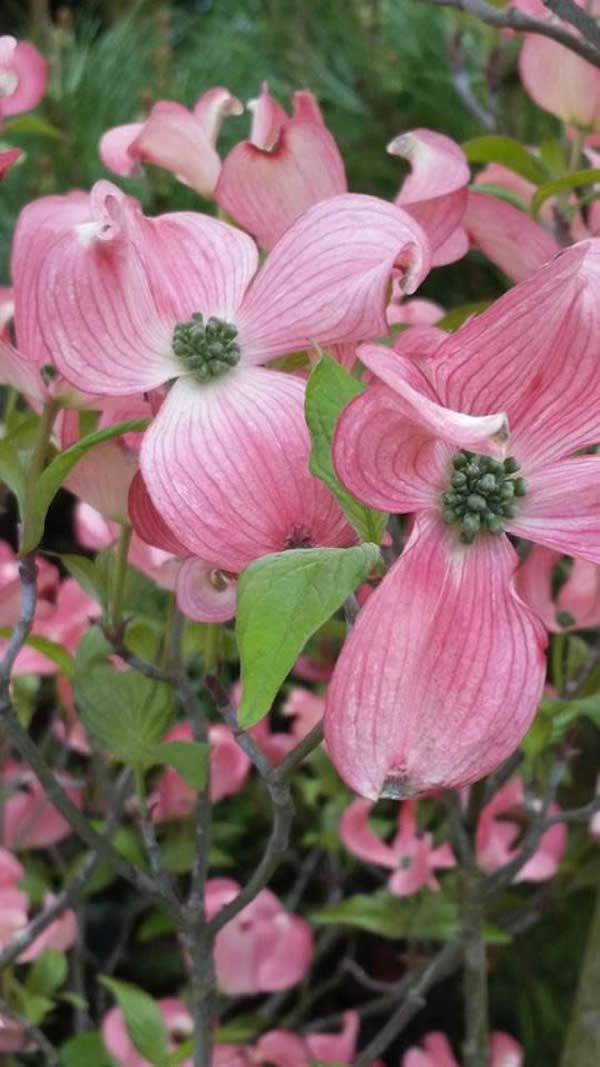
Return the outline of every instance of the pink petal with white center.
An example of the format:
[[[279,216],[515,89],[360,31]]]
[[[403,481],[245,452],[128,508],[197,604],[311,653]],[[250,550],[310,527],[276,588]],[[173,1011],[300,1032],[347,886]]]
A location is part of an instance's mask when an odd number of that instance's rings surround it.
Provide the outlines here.
[[[185,371],[171,351],[172,335],[175,324],[188,321],[194,311],[231,320],[257,264],[257,250],[248,235],[207,216],[181,212],[145,220],[138,207],[108,182],[100,182],[91,191],[88,223],[68,228],[47,252],[36,281],[44,339],[63,375],[84,390],[113,396],[143,393]]]
[[[22,150],[17,148],[0,151],[0,180],[2,180],[8,172],[23,154]]]
[[[445,443],[407,418],[402,401],[395,392],[383,385],[374,385],[345,408],[337,424],[333,442],[333,461],[337,476],[350,493],[363,503],[383,511],[403,513],[435,506],[446,487],[452,451]]]
[[[19,114],[34,109],[41,102],[46,90],[48,78],[48,70],[46,62],[37,49],[27,41],[17,41],[13,36],[0,36],[0,118]]]
[[[568,124],[597,130],[600,124],[600,71],[561,44],[538,35],[527,35],[519,56],[519,73],[525,90],[537,105]]]
[[[99,142],[99,153],[101,161],[107,169],[120,176],[128,177],[141,175],[142,171],[139,161],[130,151],[132,145],[143,129],[144,122],[135,122],[117,126],[104,133]]]
[[[466,158],[462,150],[454,141],[442,134],[426,129],[416,129],[394,138],[387,148],[388,153],[404,158],[411,164],[411,171],[405,180],[395,202],[410,213],[423,227],[434,251],[441,248],[459,226],[465,210],[470,171]]]
[[[342,1031],[338,1034],[321,1033],[309,1034],[305,1039],[310,1058],[328,1064],[350,1064],[354,1061],[359,1030],[359,1017],[357,1012],[348,1011],[343,1014],[342,1021]]]
[[[553,236],[545,230],[523,211],[500,199],[483,193],[470,192],[464,221],[464,225],[473,245],[498,267],[514,282],[521,282],[560,251],[560,247]]]
[[[507,538],[482,538],[471,546],[460,546],[453,533],[430,514],[417,521],[405,551],[364,606],[338,660],[328,691],[324,732],[331,759],[346,783],[359,794],[375,800],[381,795],[400,799],[438,788],[458,788],[484,777],[514,751],[531,723],[544,687],[546,634],[540,622],[514,594],[511,579],[518,560]]]
[[[354,855],[367,862],[394,869],[398,860],[391,846],[385,843],[372,829],[369,824],[369,816],[374,806],[370,801],[362,799],[356,799],[344,812],[340,821],[340,838],[347,849]]]
[[[380,380],[392,389],[407,419],[415,423],[420,429],[438,437],[451,445],[483,454],[502,456],[506,455],[509,434],[506,415],[501,413],[477,416],[465,415],[460,410],[454,411],[443,406],[430,383],[430,376],[427,372],[427,365],[422,369],[415,361],[403,356],[403,349],[411,347],[412,338],[410,334],[392,349],[377,345],[361,345],[358,351],[359,360]],[[434,331],[427,330],[427,338]]]
[[[248,102],[248,108],[252,115],[250,140],[258,149],[269,150],[276,143],[282,126],[288,119],[286,112],[276,100],[271,95],[267,82],[263,82],[260,96]]]
[[[308,473],[309,440],[303,413],[304,383],[293,376],[260,368],[237,370],[205,387],[184,381],[176,383],[143,441],[140,465],[153,503],[168,526],[176,531],[190,553],[235,574],[261,555],[307,545],[335,546],[352,543],[353,535],[331,493]]]
[[[171,172],[178,180],[194,189],[199,194],[208,198],[212,196],[219,177],[221,166],[220,158],[202,123],[184,106],[173,101],[159,101],[153,108],[138,135],[130,146],[130,153],[137,160],[159,166]]]
[[[179,609],[184,615],[196,621],[211,623],[220,623],[228,621],[235,616],[237,592],[237,576],[231,576],[202,560],[192,558],[184,561],[179,570],[176,583],[176,596]]]
[[[522,502],[519,515],[505,523],[509,532],[547,546],[563,554],[579,557],[600,565],[600,456],[593,455],[564,460],[538,469],[535,474],[527,476],[527,494]]]
[[[600,441],[600,381],[597,338],[600,327],[600,306],[597,295],[600,278],[600,240],[591,240],[569,247],[448,338],[437,352],[430,371],[442,402],[455,410],[478,414],[505,409],[511,428],[511,453],[530,470]]]
[[[300,215],[315,203],[346,191],[347,185],[343,162],[334,139],[324,125],[293,119],[286,121],[274,146],[267,151],[257,147],[249,141],[238,144],[225,159],[215,194],[216,201],[236,222],[253,235],[261,247],[270,249]]]
[[[386,311],[389,279],[395,267],[403,273],[403,292],[412,293],[428,273],[430,262],[429,244],[420,226],[402,210],[378,198],[353,194],[344,194],[315,205],[303,214],[280,239],[249,289],[236,320],[245,361],[256,363],[319,344],[357,340],[383,335],[387,332]]]
[[[201,126],[210,144],[216,144],[224,119],[231,116],[240,116],[244,110],[243,104],[224,87],[218,86],[208,90],[200,96],[193,108],[194,116]]]

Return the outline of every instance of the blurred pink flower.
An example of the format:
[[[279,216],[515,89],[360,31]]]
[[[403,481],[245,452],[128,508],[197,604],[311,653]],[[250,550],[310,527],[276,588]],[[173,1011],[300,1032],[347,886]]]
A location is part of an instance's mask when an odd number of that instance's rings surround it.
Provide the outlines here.
[[[483,192],[478,193],[476,184],[469,194],[464,219],[464,226],[472,247],[477,248],[513,282],[519,282],[530,276],[536,270],[551,259],[561,250],[554,236],[535,221],[524,211],[507,202]]]
[[[129,1035],[121,1008],[115,1007],[105,1015],[101,1025],[102,1039],[107,1050],[120,1067],[151,1067],[150,1063],[137,1051]],[[189,1012],[182,1002],[174,998],[166,998],[156,1001],[167,1030],[169,1041],[169,1051],[174,1052],[180,1039],[189,1038],[193,1031],[193,1021]],[[191,1067],[191,1060],[183,1062],[182,1067]]]
[[[420,1047],[413,1047],[404,1054],[402,1061],[402,1067],[458,1067],[458,1063],[453,1054],[448,1040],[444,1034],[438,1032],[434,1032],[425,1036]],[[524,1062],[522,1047],[508,1035],[500,1032],[495,1032],[490,1037],[490,1067],[522,1067]]]
[[[30,962],[34,960],[43,952],[48,949],[63,953],[72,947],[77,937],[78,929],[77,917],[72,909],[66,909],[41,933],[19,957],[19,962]],[[44,895],[44,907],[48,908],[54,902],[55,898],[51,892]]]
[[[599,323],[600,242],[592,240],[568,248],[427,354],[411,359],[401,352],[374,345],[361,345],[358,357],[380,381],[350,403],[338,421],[333,448],[335,469],[342,483],[362,502],[392,513],[415,513],[407,548],[363,608],[339,658],[328,691],[324,728],[329,754],[345,781],[357,792],[374,800],[383,794],[400,798],[442,787],[462,787],[486,775],[516,749],[534,717],[544,687],[546,634],[539,619],[514,592],[513,577],[519,560],[504,531],[600,564],[600,456],[581,453],[600,437],[600,382],[595,336]]]
[[[525,811],[525,792],[522,780],[515,777],[499,790],[481,812],[476,833],[476,856],[478,865],[486,872],[492,872],[502,867],[517,855],[519,850],[517,843],[521,835],[520,819]],[[553,878],[556,873],[567,846],[567,831],[564,824],[557,823],[545,832],[535,853],[516,875],[514,881],[541,881]],[[549,814],[557,814],[561,809],[554,803],[549,810]],[[516,817],[516,821],[511,821],[511,816]]]
[[[249,759],[237,744],[229,727],[219,724],[209,726],[209,740],[211,748],[210,763],[210,789],[212,802],[216,803],[228,796],[234,795],[242,789],[250,770]],[[173,768],[168,767],[161,775],[149,800],[153,821],[162,823],[190,818],[194,813],[198,793],[190,787]],[[173,727],[164,740],[188,742],[192,740],[191,727],[187,722]]]
[[[264,82],[260,97],[249,104],[253,117],[250,139],[237,144],[225,159],[215,194],[216,201],[235,221],[253,236],[262,248],[271,249],[290,226],[307,209],[322,200],[347,191],[347,184],[343,161],[334,139],[325,126],[319,106],[312,93],[303,91],[294,93],[293,104],[294,112],[291,119],[269,93],[268,85]]]
[[[18,884],[24,876],[24,869],[19,861],[8,849],[0,847],[0,890],[11,889],[16,888]]]
[[[0,1014],[0,1053],[13,1053],[33,1048],[32,1044],[28,1040],[26,1033],[22,1024],[16,1020]]]
[[[252,902],[248,905],[217,934],[215,945],[215,966],[219,987],[228,995],[248,995],[290,988],[302,980],[309,968],[313,952],[313,940],[310,928],[304,920],[286,911],[275,895],[268,890],[262,890]],[[240,886],[230,879],[216,878],[207,881],[206,894],[207,915],[210,919],[239,894]]]
[[[88,200],[87,221],[68,225],[44,256],[37,285],[44,336],[63,372],[79,388],[108,395],[138,395],[177,378],[145,437],[139,457],[146,486],[160,514],[192,554],[237,573],[262,549],[277,516],[289,509],[297,496],[297,475],[290,470],[285,505],[280,494],[271,494],[274,472],[282,478],[288,455],[307,449],[303,407],[304,383],[299,379],[261,365],[295,349],[384,333],[387,281],[393,269],[405,268],[405,288],[411,292],[428,271],[428,244],[418,225],[397,207],[371,197],[344,195],[313,207],[287,231],[254,279],[258,261],[257,248],[247,235],[212,218],[185,212],[148,219],[115,186],[103,181],[95,186]],[[66,297],[74,285],[79,295],[76,305]]]
[[[515,587],[520,596],[539,616],[548,630],[555,633],[600,626],[600,566],[583,559],[573,559],[571,567],[555,598],[552,594],[552,574],[561,558],[561,552],[535,544],[516,574]]]
[[[28,917],[27,913],[28,905],[28,899],[25,893],[15,888],[1,888],[0,893],[0,950],[11,944],[14,939],[27,925]]]
[[[432,835],[418,830],[415,817],[416,805],[414,801],[405,801],[399,809],[396,834],[389,844],[380,838],[369,825],[369,817],[374,805],[367,800],[357,799],[344,811],[340,824],[340,837],[347,849],[356,856],[366,862],[382,866],[392,871],[388,884],[390,891],[395,895],[403,897],[412,895],[425,887],[438,892],[440,888],[434,872],[439,869],[451,869],[456,862],[449,844],[434,847]]]
[[[215,87],[204,93],[197,101],[192,110],[174,101],[160,101],[155,104],[146,120],[116,127],[106,132],[100,140],[99,151],[101,160],[108,169],[121,176],[130,176],[142,173],[141,163],[150,163],[168,170],[182,183],[189,186],[202,196],[212,199],[221,169],[221,161],[215,146],[225,117],[242,114],[243,105],[223,87]]]
[[[9,849],[20,850],[50,847],[59,843],[71,834],[71,827],[49,802],[38,780],[29,769],[12,760],[2,767],[0,777],[3,787],[8,794],[4,802],[3,827],[3,845]],[[61,774],[57,776],[72,802],[78,807],[82,807],[82,793],[80,785],[68,776]]]
[[[0,151],[0,180],[2,180],[8,172],[23,154],[21,149],[16,148]]]
[[[0,36],[0,121],[6,117],[29,111],[37,107],[45,94],[48,77],[46,62],[36,48],[28,42],[20,41],[9,35]]]

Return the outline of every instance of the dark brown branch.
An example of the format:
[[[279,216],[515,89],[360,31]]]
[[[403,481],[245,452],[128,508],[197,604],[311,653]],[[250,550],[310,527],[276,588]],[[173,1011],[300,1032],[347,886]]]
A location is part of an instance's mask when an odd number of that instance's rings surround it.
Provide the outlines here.
[[[498,30],[508,29],[521,33],[531,33],[551,39],[564,46],[596,67],[600,67],[600,49],[592,41],[574,34],[572,30],[551,19],[543,20],[534,18],[515,8],[497,8],[482,0],[418,0],[418,2],[440,7],[449,7],[475,17],[487,25]]]

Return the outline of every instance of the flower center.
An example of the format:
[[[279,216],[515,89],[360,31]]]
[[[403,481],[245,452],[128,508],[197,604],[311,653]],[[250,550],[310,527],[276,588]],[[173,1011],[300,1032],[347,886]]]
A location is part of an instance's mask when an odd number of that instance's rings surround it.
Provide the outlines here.
[[[522,477],[517,476],[520,466],[512,456],[503,461],[462,450],[453,458],[450,487],[442,496],[443,519],[447,523],[458,527],[460,540],[467,544],[473,543],[480,532],[488,532],[496,535],[504,532],[505,520],[515,518],[520,509],[515,499],[526,495],[526,483]]]
[[[212,315],[205,323],[202,313],[194,313],[189,321],[175,326],[172,338],[172,350],[188,371],[200,382],[207,382],[228,372],[239,363],[241,354],[239,344],[235,341],[238,333],[237,327]]]

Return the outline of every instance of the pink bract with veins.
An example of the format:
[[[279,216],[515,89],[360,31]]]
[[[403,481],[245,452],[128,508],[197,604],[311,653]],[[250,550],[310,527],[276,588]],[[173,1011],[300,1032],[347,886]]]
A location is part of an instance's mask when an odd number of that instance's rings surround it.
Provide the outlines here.
[[[414,801],[405,801],[399,810],[397,832],[389,844],[380,838],[369,825],[369,816],[374,805],[367,800],[357,799],[345,810],[340,823],[340,836],[347,849],[362,860],[392,870],[388,885],[393,894],[402,897],[410,896],[425,887],[438,892],[440,888],[434,871],[453,868],[456,862],[450,846],[446,843],[435,848],[431,834],[418,831],[415,815],[416,806]]]
[[[590,239],[564,251],[440,344],[435,329],[428,357],[421,327],[419,353],[412,350],[411,330],[400,336],[393,350],[373,345],[362,345],[358,356],[379,381],[343,411],[334,439],[334,464],[339,478],[358,499],[381,510],[415,515],[406,549],[363,608],[339,658],[328,693],[324,730],[331,758],[349,786],[373,800],[382,793],[400,798],[441,787],[462,787],[486,775],[515,750],[532,721],[544,687],[546,634],[540,620],[517,596],[513,582],[518,559],[506,533],[538,542],[557,551],[600,564],[600,456],[581,453],[600,439],[600,373],[595,335],[600,327],[600,242]]]
[[[247,995],[286,989],[300,982],[309,969],[313,952],[313,941],[311,929],[304,920],[286,911],[275,895],[265,889],[217,934],[215,945],[215,967],[219,987],[230,995]],[[216,878],[208,880],[206,888],[206,907],[209,920],[238,895],[241,887],[231,879]]]

